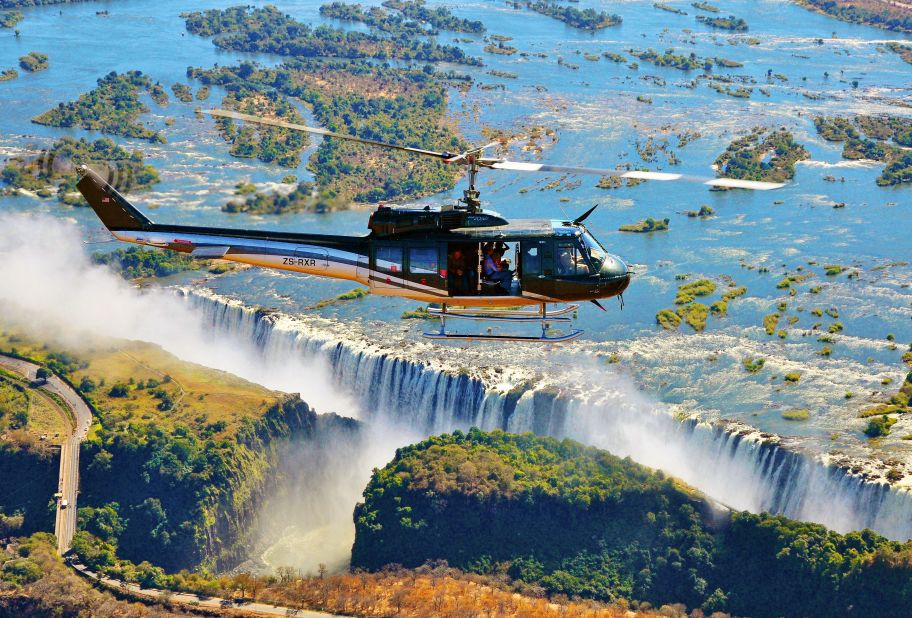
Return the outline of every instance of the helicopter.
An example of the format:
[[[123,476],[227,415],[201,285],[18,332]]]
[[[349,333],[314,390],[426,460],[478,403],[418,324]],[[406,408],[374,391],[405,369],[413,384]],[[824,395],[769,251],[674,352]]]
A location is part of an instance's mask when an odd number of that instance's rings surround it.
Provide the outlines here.
[[[685,180],[715,187],[766,190],[780,188],[783,184],[727,178],[702,178],[673,173],[549,165],[485,156],[486,149],[502,144],[498,141],[458,153],[432,151],[373,140],[294,123],[213,108],[207,114],[392,149],[464,166],[468,173],[468,187],[456,203],[419,207],[378,205],[368,220],[369,235],[361,236],[328,235],[159,224],[150,220],[95,171],[84,165],[77,166],[78,189],[112,235],[120,241],[175,251],[199,258],[221,259],[262,267],[352,281],[367,286],[372,294],[406,298],[428,304],[428,314],[440,320],[440,330],[421,334],[433,340],[516,341],[550,343],[570,341],[583,334],[580,329],[552,334],[550,323],[568,323],[581,302],[589,301],[604,310],[599,300],[622,296],[633,276],[625,261],[609,252],[583,224],[595,206],[574,219],[510,220],[482,207],[476,181],[480,169],[583,174],[663,181]],[[541,324],[541,334],[531,336],[485,333],[448,333],[447,319]],[[548,312],[549,304],[567,304]]]

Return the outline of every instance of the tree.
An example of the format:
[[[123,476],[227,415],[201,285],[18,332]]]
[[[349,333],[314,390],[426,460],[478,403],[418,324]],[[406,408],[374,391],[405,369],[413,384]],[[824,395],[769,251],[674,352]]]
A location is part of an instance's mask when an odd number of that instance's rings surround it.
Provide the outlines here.
[[[43,383],[47,383],[48,379],[51,377],[52,373],[45,367],[39,367],[36,373],[36,377],[39,382]]]

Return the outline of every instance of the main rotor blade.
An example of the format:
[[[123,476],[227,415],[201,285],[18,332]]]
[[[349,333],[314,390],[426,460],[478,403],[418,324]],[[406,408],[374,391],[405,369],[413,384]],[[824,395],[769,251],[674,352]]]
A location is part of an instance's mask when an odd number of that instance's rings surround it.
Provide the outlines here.
[[[298,124],[276,119],[263,118],[229,110],[217,109],[201,110],[205,113],[214,116],[228,118],[283,128],[357,142],[429,156],[444,160],[451,158],[453,154],[449,153],[426,150],[387,143],[329,131],[325,129]]]
[[[674,173],[655,172],[634,170],[628,171],[598,168],[561,166],[523,162],[519,162],[497,159],[483,159],[478,162],[485,167],[505,170],[535,172],[549,172],[579,174],[587,174],[625,178],[634,178],[643,180],[674,181],[678,180],[728,188],[739,188],[755,190],[769,190],[783,187],[784,183],[745,180],[728,178],[712,178],[693,176]]]

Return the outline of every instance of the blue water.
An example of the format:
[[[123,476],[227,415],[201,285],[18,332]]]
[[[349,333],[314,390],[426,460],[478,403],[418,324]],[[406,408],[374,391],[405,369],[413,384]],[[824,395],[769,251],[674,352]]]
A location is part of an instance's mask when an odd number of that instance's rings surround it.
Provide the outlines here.
[[[474,39],[462,47],[485,60],[485,68],[443,67],[472,72],[478,83],[503,84],[506,90],[451,91],[450,112],[470,141],[482,142],[481,126],[518,130],[527,125],[553,128],[560,139],[537,158],[551,163],[611,167],[619,163],[712,176],[711,163],[733,138],[753,126],[786,127],[812,152],[812,163],[799,165],[794,181],[777,192],[710,192],[701,186],[654,182],[611,190],[597,189],[594,177],[567,191],[538,190],[558,177],[483,171],[481,184],[486,205],[509,217],[572,217],[599,203],[589,226],[608,248],[633,264],[638,275],[626,294],[623,312],[612,300],[606,313],[584,306],[577,321],[590,343],[579,346],[579,354],[616,353],[633,378],[655,396],[703,415],[737,418],[771,431],[807,437],[822,448],[859,448],[864,442],[857,410],[896,388],[882,379],[902,380],[901,354],[912,341],[912,270],[907,264],[876,271],[872,267],[912,258],[909,224],[911,188],[879,188],[873,183],[881,165],[841,166],[839,144],[826,143],[815,134],[812,119],[817,114],[873,113],[912,114],[912,67],[881,47],[885,40],[909,41],[911,37],[836,21],[781,1],[719,1],[723,13],[747,18],[751,32],[735,35],[699,24],[689,2],[672,2],[690,14],[682,17],[653,8],[652,2],[581,2],[623,15],[623,25],[588,34],[551,19],[498,2],[469,2],[453,9],[458,16],[483,20],[490,33],[510,35],[519,51],[547,57],[485,55],[483,37],[442,32],[437,41],[450,44],[456,36]],[[186,33],[180,15],[187,3],[128,0],[25,9],[20,38],[0,30],[0,68],[17,65],[17,57],[35,49],[50,54],[50,69],[0,84],[0,155],[36,152],[63,135],[100,137],[92,132],[38,126],[28,119],[61,101],[74,100],[110,71],[141,70],[166,86],[186,82],[187,66],[232,65],[245,58],[276,65],[279,57],[220,51],[209,40]],[[169,143],[159,146],[115,137],[123,145],[144,150],[163,178],[153,191],[130,196],[158,222],[338,233],[365,233],[366,211],[287,215],[281,218],[226,214],[219,211],[240,179],[268,187],[290,171],[253,160],[234,159],[208,119],[197,119],[193,109],[217,106],[223,93],[214,88],[208,101],[159,106],[150,100],[142,121],[163,132]],[[411,338],[425,325],[398,321],[412,302],[374,297],[313,311],[310,304],[352,288],[349,283],[245,270],[208,282],[221,292],[293,313],[316,313],[354,322],[380,320]],[[747,296],[730,303],[727,318],[710,317],[706,333],[664,332],[654,323],[657,310],[672,306],[678,275],[713,278],[724,291],[726,275],[748,288]],[[637,71],[603,58],[591,63],[582,54],[625,53],[632,46],[741,61],[745,67],[714,72],[754,78],[752,97],[746,101],[715,93],[704,82],[686,87],[699,74],[641,63]],[[0,208],[74,218],[91,241],[103,235],[90,211],[24,196],[0,197]],[[824,330],[836,320],[811,316],[811,309],[837,307],[845,331],[830,345],[832,357],[820,357],[815,322]],[[799,317],[784,339],[764,334],[761,318],[786,300],[786,315]],[[682,162],[673,167],[661,151],[654,162],[641,161],[634,144],[650,136],[666,140]],[[617,227],[648,216],[672,219],[670,232],[647,235],[619,233]],[[317,1],[273,3],[303,22],[321,24]],[[890,439],[874,446],[878,452],[908,455],[908,447],[897,437],[912,431],[912,421],[901,420]],[[792,298],[775,284],[799,266],[816,273]],[[782,409],[810,407],[813,417],[802,424],[780,420]],[[823,264],[842,264],[859,273],[857,279],[824,276]],[[754,376],[740,368],[744,356],[766,357],[768,367]],[[710,204],[718,215],[708,220],[689,219],[679,212]],[[673,133],[687,128],[703,136],[680,149]],[[782,385],[783,373],[803,371],[799,385]],[[192,10],[230,6],[231,2],[194,2]],[[517,80],[487,75],[493,69],[518,73]],[[767,85],[767,70],[789,77]],[[115,243],[89,244],[86,250],[109,250]],[[432,202],[461,195],[461,183],[450,195],[426,199]],[[306,158],[295,174],[308,179]],[[578,71],[558,64],[558,58],[579,66]],[[636,101],[639,94],[652,98],[652,105]],[[895,335],[896,350],[885,340],[888,333]],[[846,182],[824,182],[828,173]]]

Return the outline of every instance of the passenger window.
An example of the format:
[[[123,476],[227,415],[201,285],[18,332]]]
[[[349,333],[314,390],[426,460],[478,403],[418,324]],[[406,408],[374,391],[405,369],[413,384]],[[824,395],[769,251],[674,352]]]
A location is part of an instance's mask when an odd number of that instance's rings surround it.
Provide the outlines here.
[[[438,251],[436,247],[421,247],[419,248],[413,248],[409,249],[409,265],[410,273],[415,274],[438,274]]]
[[[375,268],[379,271],[385,273],[401,273],[402,269],[402,251],[401,247],[381,246],[376,249],[375,258]]]
[[[537,275],[541,274],[541,248],[537,242],[528,242],[522,244],[522,252],[521,265],[523,275]]]

